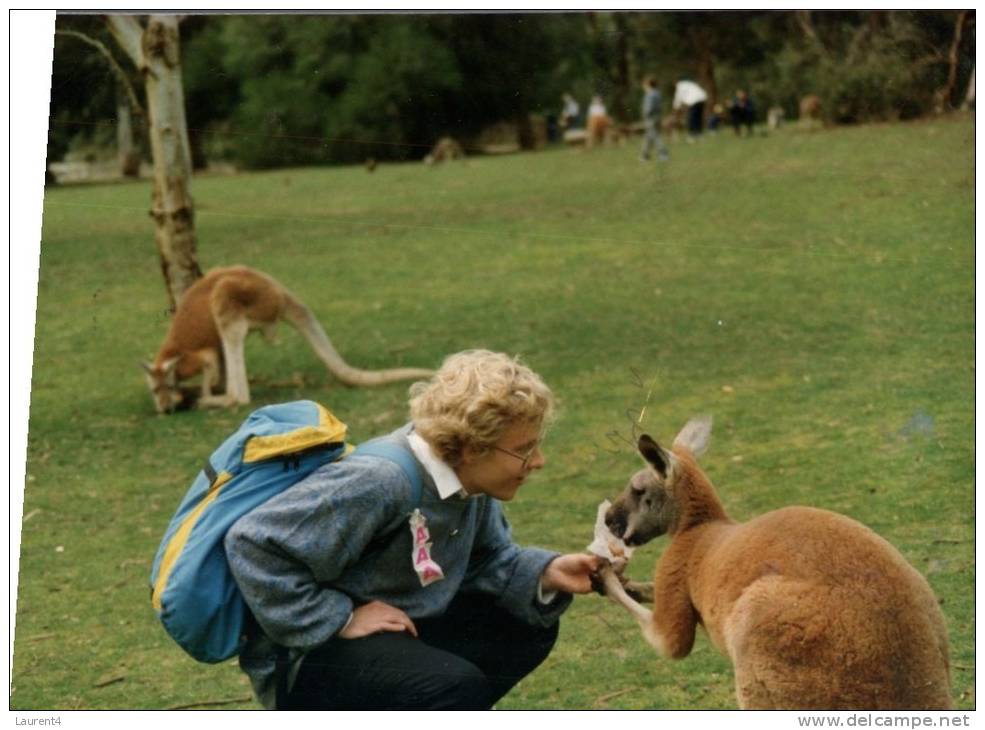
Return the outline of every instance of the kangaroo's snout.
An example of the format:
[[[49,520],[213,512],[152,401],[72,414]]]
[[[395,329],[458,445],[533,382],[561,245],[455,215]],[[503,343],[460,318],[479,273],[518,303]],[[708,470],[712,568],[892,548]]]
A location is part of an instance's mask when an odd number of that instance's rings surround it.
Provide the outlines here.
[[[613,535],[624,540],[624,535],[627,525],[627,517],[624,511],[616,505],[612,505],[607,511],[604,517],[604,521],[606,526]]]
[[[639,533],[639,518],[627,509],[624,501],[621,497],[607,512],[604,519],[607,527],[612,534],[624,542],[626,546],[636,547],[648,542],[652,537]]]

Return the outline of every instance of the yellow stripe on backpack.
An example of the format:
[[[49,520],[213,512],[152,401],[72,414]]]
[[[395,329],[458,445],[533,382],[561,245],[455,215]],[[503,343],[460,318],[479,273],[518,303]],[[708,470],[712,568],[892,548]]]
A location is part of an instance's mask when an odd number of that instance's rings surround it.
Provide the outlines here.
[[[211,486],[205,497],[195,509],[186,516],[178,530],[167,544],[152,595],[152,607],[159,612],[162,608],[161,597],[176,560],[184,548],[193,528],[204,511],[218,496],[222,486],[230,480],[233,475],[227,472],[222,472]]]

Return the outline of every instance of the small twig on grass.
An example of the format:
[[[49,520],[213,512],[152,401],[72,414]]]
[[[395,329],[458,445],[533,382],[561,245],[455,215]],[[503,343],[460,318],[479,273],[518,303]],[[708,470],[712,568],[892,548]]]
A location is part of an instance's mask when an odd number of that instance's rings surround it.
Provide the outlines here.
[[[25,641],[30,642],[45,640],[51,638],[53,638],[57,635],[54,633],[45,633],[26,638]]]
[[[597,707],[602,704],[610,700],[622,695],[635,691],[637,687],[628,688],[608,693],[597,698],[593,703],[593,707]]]
[[[110,677],[97,681],[93,686],[96,688],[101,688],[115,683],[124,681],[127,675],[118,675],[116,676]]]
[[[34,509],[22,518],[22,523],[25,523],[42,511],[39,509]]]
[[[610,632],[614,632],[616,630],[614,626],[599,613],[595,613],[597,614],[593,614],[595,618],[603,624]]]
[[[177,705],[165,708],[167,710],[178,710],[212,706],[219,706],[249,702],[253,699],[252,694],[242,697],[219,700],[203,701]]]

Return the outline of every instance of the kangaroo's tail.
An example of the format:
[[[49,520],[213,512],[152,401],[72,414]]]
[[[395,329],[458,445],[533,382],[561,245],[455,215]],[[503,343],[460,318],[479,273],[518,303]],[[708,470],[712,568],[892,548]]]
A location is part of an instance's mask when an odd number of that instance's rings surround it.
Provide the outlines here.
[[[331,373],[343,383],[350,386],[375,386],[403,380],[428,378],[433,374],[432,370],[417,368],[399,368],[380,370],[363,370],[349,365],[338,352],[310,309],[290,293],[285,291],[284,318],[301,332]]]

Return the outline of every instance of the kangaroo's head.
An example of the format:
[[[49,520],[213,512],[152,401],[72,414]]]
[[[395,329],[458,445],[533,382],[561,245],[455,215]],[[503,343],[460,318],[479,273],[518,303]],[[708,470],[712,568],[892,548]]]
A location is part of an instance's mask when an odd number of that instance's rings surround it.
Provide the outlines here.
[[[638,546],[664,534],[676,532],[680,527],[681,517],[686,508],[684,491],[681,487],[691,483],[691,471],[698,471],[693,458],[704,452],[709,442],[712,422],[710,417],[700,417],[690,420],[675,439],[672,452],[665,449],[646,433],[638,439],[638,451],[649,466],[634,474],[621,494],[606,513],[605,522],[612,533],[631,546]]]
[[[167,414],[172,413],[180,407],[184,400],[184,395],[179,387],[176,369],[179,358],[174,357],[155,364],[144,362],[140,363],[145,375],[152,397],[156,411],[160,414]]]

